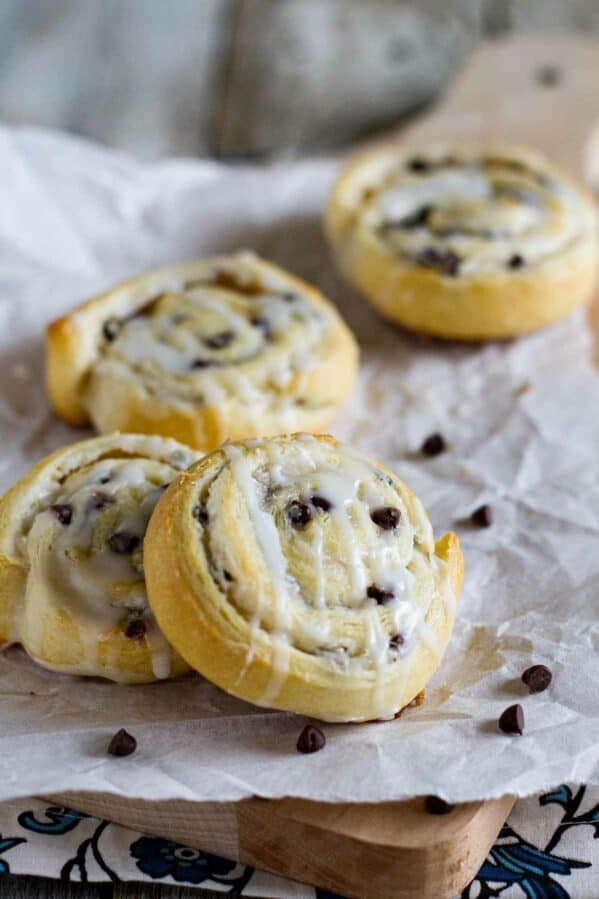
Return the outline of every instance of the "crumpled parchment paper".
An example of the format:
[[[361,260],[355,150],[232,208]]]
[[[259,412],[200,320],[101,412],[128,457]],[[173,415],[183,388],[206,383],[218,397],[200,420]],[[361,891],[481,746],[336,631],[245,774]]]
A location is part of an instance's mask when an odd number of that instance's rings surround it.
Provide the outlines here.
[[[209,162],[178,160],[149,165],[53,132],[0,129],[0,169],[3,187],[0,211],[0,488],[7,488],[30,464],[57,446],[84,436],[59,423],[48,408],[43,386],[43,326],[57,314],[118,279],[159,264],[242,247],[252,248],[319,285],[339,306],[362,345],[362,370],[355,394],[330,430],[392,466],[423,500],[438,535],[450,527],[458,530],[466,560],[466,577],[453,641],[422,706],[389,723],[326,726],[326,750],[308,757],[296,753],[295,743],[303,721],[291,715],[253,708],[192,675],[173,682],[129,687],[46,672],[14,646],[0,655],[0,799],[68,790],[95,790],[155,799],[232,800],[253,794],[269,797],[292,795],[328,801],[382,801],[435,792],[452,801],[529,794],[566,780],[599,784],[599,379],[592,365],[593,340],[582,312],[536,335],[508,343],[464,347],[418,342],[380,320],[334,273],[322,234],[319,215],[337,166],[333,160],[316,160],[265,167],[230,167]],[[549,691],[530,697],[519,677],[528,665],[542,661],[551,667],[555,678]],[[498,733],[497,715],[514,701],[524,704],[526,735],[512,738]],[[106,756],[108,737],[122,725],[138,737],[138,752],[124,760]],[[450,451],[432,460],[417,454],[422,439],[438,430],[449,440]],[[492,504],[496,519],[489,529],[477,529],[462,521],[483,501]]]

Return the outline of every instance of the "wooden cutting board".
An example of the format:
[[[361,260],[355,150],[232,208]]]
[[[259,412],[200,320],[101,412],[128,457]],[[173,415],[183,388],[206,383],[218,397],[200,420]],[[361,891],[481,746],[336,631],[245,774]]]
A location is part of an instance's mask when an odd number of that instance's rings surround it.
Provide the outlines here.
[[[360,899],[448,899],[460,892],[474,877],[513,805],[513,797],[461,805],[441,817],[427,813],[423,799],[383,804],[328,804],[292,799],[272,801],[251,799],[236,803],[147,802],[94,793],[79,793],[50,797],[55,801],[142,831],[164,836],[250,865]],[[486,44],[474,53],[437,108],[401,132],[412,140],[454,137],[476,139],[499,138],[536,145],[579,177],[599,187],[599,93],[599,42],[578,38],[542,38],[528,37]],[[599,304],[594,304],[594,319],[599,333]]]

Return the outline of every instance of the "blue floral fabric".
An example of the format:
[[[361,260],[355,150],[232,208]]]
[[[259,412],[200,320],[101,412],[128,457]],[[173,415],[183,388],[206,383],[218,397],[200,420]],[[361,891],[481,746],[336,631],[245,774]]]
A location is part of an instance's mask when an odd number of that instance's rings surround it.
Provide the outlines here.
[[[36,799],[0,804],[0,875],[8,872],[36,874],[83,882],[108,880],[114,882],[136,880],[209,888],[240,896],[274,896],[298,899],[343,899],[328,891],[289,883],[284,880],[171,840],[143,835],[68,808],[51,806]],[[518,803],[475,879],[457,899],[599,899],[599,791],[565,784],[554,790]]]

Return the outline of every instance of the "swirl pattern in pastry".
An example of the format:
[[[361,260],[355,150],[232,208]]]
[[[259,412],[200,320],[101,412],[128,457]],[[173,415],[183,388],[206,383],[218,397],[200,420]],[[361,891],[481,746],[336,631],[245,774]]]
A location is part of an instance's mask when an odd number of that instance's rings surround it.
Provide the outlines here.
[[[40,665],[71,674],[97,675],[121,682],[145,682],[168,677],[188,670],[180,657],[171,649],[158,627],[148,605],[143,567],[143,544],[147,523],[159,498],[170,482],[199,455],[171,439],[133,435],[110,435],[61,448],[37,464],[0,501],[0,642],[19,642]]]
[[[191,666],[227,691],[259,705],[290,710],[330,721],[366,720],[393,716],[419,694],[440,662],[451,632],[462,575],[462,560],[456,535],[448,534],[436,543],[422,505],[400,480],[376,462],[329,438],[301,434],[227,444],[194,465],[159,501],[146,537],[148,591],[153,611],[166,636]]]
[[[328,424],[353,386],[358,361],[355,341],[335,310],[314,288],[248,252],[169,267],[131,280],[92,300],[49,327],[47,381],[52,404],[60,415],[75,425],[91,420],[101,433],[116,430],[171,436],[200,449],[213,449],[225,440],[298,429],[317,430]]]
[[[597,216],[593,201],[576,185],[534,151],[503,145],[434,145],[416,150],[389,142],[360,155],[343,170],[332,193],[326,216],[327,231],[341,269],[387,317],[409,328],[441,336],[471,339],[512,336],[553,321],[589,298],[595,282],[597,265]]]

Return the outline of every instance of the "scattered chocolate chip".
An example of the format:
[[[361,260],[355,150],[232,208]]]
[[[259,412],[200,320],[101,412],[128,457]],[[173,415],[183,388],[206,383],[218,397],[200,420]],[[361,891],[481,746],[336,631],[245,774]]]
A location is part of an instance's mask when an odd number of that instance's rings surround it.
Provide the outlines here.
[[[191,364],[191,369],[201,369],[213,366],[217,363],[212,360],[197,358]]]
[[[105,339],[110,342],[116,338],[121,328],[121,323],[119,319],[115,317],[111,317],[105,321],[102,328],[102,332]]]
[[[479,507],[472,512],[470,517],[472,522],[473,523],[481,527],[489,527],[493,521],[492,506],[485,504]]]
[[[202,504],[197,504],[192,511],[193,516],[200,524],[205,525],[208,523],[209,517],[207,512],[205,508]]]
[[[425,808],[428,813],[434,815],[444,815],[450,813],[456,807],[437,796],[429,795],[425,797]]]
[[[141,617],[130,621],[125,630],[125,636],[132,639],[141,640],[145,635],[147,630],[147,626],[145,622]]]
[[[111,550],[118,554],[127,554],[132,552],[136,549],[140,542],[140,538],[126,531],[114,532],[109,538],[107,542]]]
[[[90,495],[89,508],[95,510],[100,510],[115,503],[115,498],[105,493],[99,491],[95,491]]]
[[[332,503],[325,498],[319,495],[314,495],[310,497],[310,501],[313,506],[326,512],[328,512],[332,507]]]
[[[408,169],[413,172],[426,172],[430,170],[432,165],[429,161],[422,157],[414,157],[406,163]]]
[[[122,727],[112,738],[108,746],[108,753],[112,755],[120,757],[127,756],[135,752],[137,745],[137,740]]]
[[[522,680],[528,688],[530,693],[533,694],[542,692],[548,688],[552,681],[552,673],[549,668],[542,664],[538,664],[530,667],[523,672],[522,676]]]
[[[386,506],[382,506],[376,508],[371,511],[370,516],[373,522],[379,527],[384,530],[395,530],[399,524],[401,516],[400,510],[394,507]]]
[[[50,510],[60,524],[67,526],[71,523],[73,511],[73,507],[69,504],[55,504],[50,506]]]
[[[389,649],[398,649],[404,644],[405,640],[404,636],[400,633],[397,633],[390,639],[389,644]]]
[[[251,317],[250,322],[253,326],[262,331],[266,337],[270,336],[271,332],[271,327],[270,322],[265,316],[258,315]]]
[[[536,71],[536,79],[538,83],[545,87],[554,87],[562,80],[562,71],[558,66],[551,64],[543,66]]]
[[[223,570],[223,575],[226,581],[229,582],[233,582],[234,578],[232,574],[227,570]]]
[[[107,475],[100,478],[99,483],[104,485],[110,482],[111,478],[109,475]]]
[[[449,276],[457,276],[461,260],[457,254],[450,250],[445,250],[432,247],[427,247],[417,253],[414,258],[417,263],[425,267],[434,269],[441,274]]]
[[[522,735],[524,728],[524,713],[521,704],[514,704],[505,709],[501,715],[498,722],[500,730],[506,734],[513,735],[517,734]]]
[[[523,256],[519,254],[513,254],[508,261],[508,267],[512,269],[517,269],[523,267],[525,263]]]
[[[370,598],[375,600],[379,605],[383,605],[391,601],[395,598],[394,592],[390,590],[386,590],[377,586],[376,584],[372,584],[367,589],[367,596]]]
[[[219,350],[228,347],[233,341],[235,337],[234,332],[229,330],[218,333],[204,339],[204,345],[211,349]]]
[[[307,504],[298,500],[294,500],[289,503],[286,510],[287,516],[291,524],[295,527],[303,527],[308,524],[312,516],[310,508]]]
[[[421,452],[426,455],[432,457],[439,455],[446,450],[447,446],[445,438],[439,433],[433,433],[426,438],[422,444],[421,448]]]
[[[326,738],[323,732],[318,728],[312,725],[306,725],[300,734],[296,745],[299,752],[306,754],[314,753],[324,748],[326,744]]]
[[[286,292],[281,292],[280,296],[284,301],[289,303],[294,302],[298,299],[298,295],[290,291]]]

